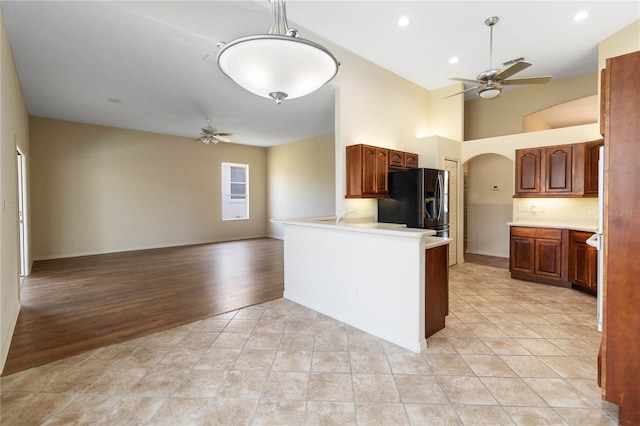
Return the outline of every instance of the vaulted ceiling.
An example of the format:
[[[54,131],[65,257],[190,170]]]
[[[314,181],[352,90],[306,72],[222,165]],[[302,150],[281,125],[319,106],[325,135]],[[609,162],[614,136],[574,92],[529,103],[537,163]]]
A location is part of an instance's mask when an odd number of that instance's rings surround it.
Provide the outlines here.
[[[224,76],[215,65],[216,42],[268,31],[271,10],[267,1],[79,1],[59,2],[3,0],[2,11],[29,113],[36,116],[184,136],[197,136],[209,117],[218,131],[237,132],[235,142],[259,146],[270,146],[334,132],[334,87],[330,84],[306,97],[284,101],[281,105],[248,93]],[[287,5],[289,24],[299,30],[300,36],[321,43],[332,42],[431,91],[451,84],[450,77],[472,78],[489,67],[489,31],[483,21],[490,16],[500,16],[494,34],[493,67],[502,68],[502,62],[521,57],[534,64],[517,76],[553,75],[554,80],[597,70],[597,43],[640,18],[640,4],[636,1],[334,1],[288,1]],[[573,16],[582,9],[590,12],[586,20],[574,21]],[[409,19],[409,25],[401,28],[396,23],[401,16]],[[460,58],[457,64],[448,63],[452,56]]]

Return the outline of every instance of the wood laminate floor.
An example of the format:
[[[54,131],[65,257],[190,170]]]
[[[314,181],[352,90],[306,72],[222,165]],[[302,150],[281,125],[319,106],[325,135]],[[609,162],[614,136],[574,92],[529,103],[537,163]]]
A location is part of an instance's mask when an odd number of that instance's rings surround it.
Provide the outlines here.
[[[128,340],[173,327],[283,297],[283,241],[274,239],[257,239],[157,249],[42,261],[35,262],[31,275],[25,278],[21,292],[22,307],[17,322],[3,376],[93,349]]]

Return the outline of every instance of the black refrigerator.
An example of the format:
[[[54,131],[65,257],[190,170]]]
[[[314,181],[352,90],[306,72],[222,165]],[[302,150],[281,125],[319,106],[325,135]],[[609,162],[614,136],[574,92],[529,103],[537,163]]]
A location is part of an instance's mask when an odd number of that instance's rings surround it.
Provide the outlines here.
[[[449,172],[444,170],[419,168],[400,171],[390,171],[389,176],[388,187],[390,198],[378,200],[378,222],[406,224],[410,228],[434,229],[439,237],[449,237]]]

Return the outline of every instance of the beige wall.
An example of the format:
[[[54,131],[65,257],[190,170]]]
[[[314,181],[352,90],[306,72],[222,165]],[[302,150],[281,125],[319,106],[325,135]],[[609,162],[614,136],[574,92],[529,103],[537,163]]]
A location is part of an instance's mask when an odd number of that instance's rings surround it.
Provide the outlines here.
[[[271,147],[267,149],[268,197],[268,215],[270,219],[283,219],[301,217],[334,216],[335,211],[335,136],[330,134],[306,140]],[[282,224],[270,222],[268,226],[268,236],[283,239]]]
[[[360,143],[418,153],[421,157],[432,155],[420,145],[418,138],[434,134],[432,117],[433,108],[447,109],[453,116],[462,117],[462,112],[456,112],[457,107],[461,108],[455,100],[443,103],[433,102],[430,92],[412,83],[334,45],[329,47],[341,61],[340,71],[332,83],[337,87],[336,94],[336,213],[348,209],[356,209],[359,216],[370,216],[377,217],[377,200],[369,200],[345,199],[346,180],[345,151],[346,146]],[[461,118],[458,123],[444,124],[439,130],[445,134],[455,136],[461,126]]]
[[[483,154],[472,159],[468,164],[468,189],[467,210],[467,251],[471,253],[503,257],[509,257],[509,228],[508,224],[512,219],[512,199],[514,182],[512,173],[513,167],[513,161],[503,156],[494,154]],[[492,189],[494,185],[498,187],[498,191]]]
[[[464,140],[473,140],[504,135],[517,134],[523,132],[523,117],[551,106],[587,96],[596,94],[598,90],[598,78],[597,73],[589,73],[569,78],[555,80],[543,85],[533,85],[503,92],[499,97],[492,100],[479,99],[473,99],[465,103],[464,133]]]
[[[606,59],[622,55],[640,50],[640,20],[637,21],[622,29],[600,43],[598,47],[598,69],[601,70],[606,68]],[[600,73],[598,73],[598,93],[600,94],[601,85],[600,77]]]
[[[19,289],[18,218],[17,174],[16,149],[20,149],[27,159],[27,167],[29,167],[29,146],[28,117],[5,28],[0,9],[0,130],[0,161],[1,211],[2,223],[0,229],[1,282],[0,287],[0,337],[1,341],[0,364],[0,371],[3,369],[13,332],[20,308]]]
[[[33,249],[35,258],[41,259],[238,239],[264,236],[266,232],[266,149],[226,143],[205,145],[192,139],[32,117],[30,121],[32,162]],[[221,162],[249,163],[250,219],[246,221],[221,221]]]

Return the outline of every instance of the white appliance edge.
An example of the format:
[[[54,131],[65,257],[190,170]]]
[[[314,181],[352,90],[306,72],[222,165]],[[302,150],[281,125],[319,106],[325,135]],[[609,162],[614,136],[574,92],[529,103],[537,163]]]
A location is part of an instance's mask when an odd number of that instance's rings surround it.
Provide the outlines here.
[[[605,217],[604,204],[604,161],[605,151],[604,147],[600,147],[599,151],[598,172],[598,228],[595,234],[587,240],[587,244],[594,247],[598,250],[597,265],[597,323],[598,331],[602,332],[603,320],[603,303],[604,255],[603,251],[604,235],[604,221]]]

